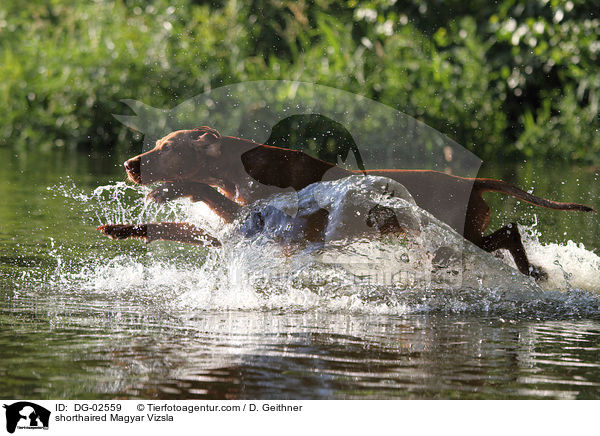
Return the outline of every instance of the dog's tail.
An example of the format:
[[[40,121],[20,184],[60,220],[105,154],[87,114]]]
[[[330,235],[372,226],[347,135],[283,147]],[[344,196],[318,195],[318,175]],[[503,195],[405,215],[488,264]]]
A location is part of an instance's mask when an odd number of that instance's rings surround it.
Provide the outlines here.
[[[475,180],[473,188],[475,191],[482,192],[489,191],[505,193],[529,203],[546,208],[558,210],[565,210],[589,212],[597,212],[591,207],[576,203],[557,202],[538,197],[522,190],[511,184],[500,180],[492,179],[481,179],[479,178]]]

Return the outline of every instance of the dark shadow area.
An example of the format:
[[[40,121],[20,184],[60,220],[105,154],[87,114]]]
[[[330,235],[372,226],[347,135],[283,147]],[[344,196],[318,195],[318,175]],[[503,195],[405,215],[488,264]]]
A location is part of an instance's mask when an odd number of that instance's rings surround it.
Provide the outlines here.
[[[293,115],[282,120],[273,127],[270,136],[266,142],[267,145],[302,151],[317,158],[333,164],[338,164],[338,159],[345,163],[350,153],[354,156],[358,167],[361,171],[365,171],[364,163],[357,145],[352,136],[344,126],[328,117],[318,114],[303,114],[299,115]]]

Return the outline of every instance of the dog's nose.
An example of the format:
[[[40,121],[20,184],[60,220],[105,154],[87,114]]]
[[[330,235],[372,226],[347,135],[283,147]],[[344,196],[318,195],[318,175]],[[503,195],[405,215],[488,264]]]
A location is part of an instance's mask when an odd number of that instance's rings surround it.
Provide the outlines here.
[[[139,173],[140,165],[140,163],[138,159],[130,159],[126,161],[125,160],[124,165],[126,171],[135,173]]]

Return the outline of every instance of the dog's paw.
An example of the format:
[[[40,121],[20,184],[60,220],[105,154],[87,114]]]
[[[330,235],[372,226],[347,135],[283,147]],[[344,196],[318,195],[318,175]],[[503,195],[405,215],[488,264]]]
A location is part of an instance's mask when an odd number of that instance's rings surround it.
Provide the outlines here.
[[[529,275],[535,279],[537,281],[543,281],[547,279],[548,278],[548,274],[542,268],[534,266],[531,266],[530,269]]]
[[[98,226],[97,230],[104,234],[112,239],[126,239],[134,237],[145,238],[147,237],[147,226],[144,224],[140,225],[126,224],[110,224],[106,225]]]

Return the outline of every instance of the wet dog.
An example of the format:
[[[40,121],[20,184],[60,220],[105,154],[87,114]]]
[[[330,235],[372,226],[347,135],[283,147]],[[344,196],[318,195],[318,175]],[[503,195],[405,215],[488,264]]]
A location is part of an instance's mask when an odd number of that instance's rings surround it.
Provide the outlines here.
[[[386,177],[398,182],[408,189],[417,205],[448,225],[468,240],[488,252],[506,248],[511,253],[520,272],[538,278],[544,274],[529,263],[516,223],[508,225],[484,237],[490,218],[490,211],[481,194],[490,191],[503,193],[541,207],[565,211],[594,211],[591,207],[580,204],[557,202],[535,196],[501,180],[461,177],[430,170],[402,170],[396,169],[356,171],[348,170],[315,158],[300,151],[260,144],[244,139],[222,135],[210,127],[201,127],[191,130],[181,130],[173,132],[158,141],[153,149],[128,160],[124,164],[129,179],[136,184],[162,183],[148,195],[158,203],[185,197],[204,202],[226,222],[232,222],[238,215],[241,207],[287,189],[298,191],[316,182],[327,180],[336,180],[358,174]],[[153,223],[134,225],[110,225],[98,227],[102,232],[114,238],[141,237],[147,240],[163,239],[173,241],[218,244],[214,238],[186,223]],[[462,197],[466,200],[467,206],[459,204]],[[148,226],[153,226],[153,231],[148,233]]]

